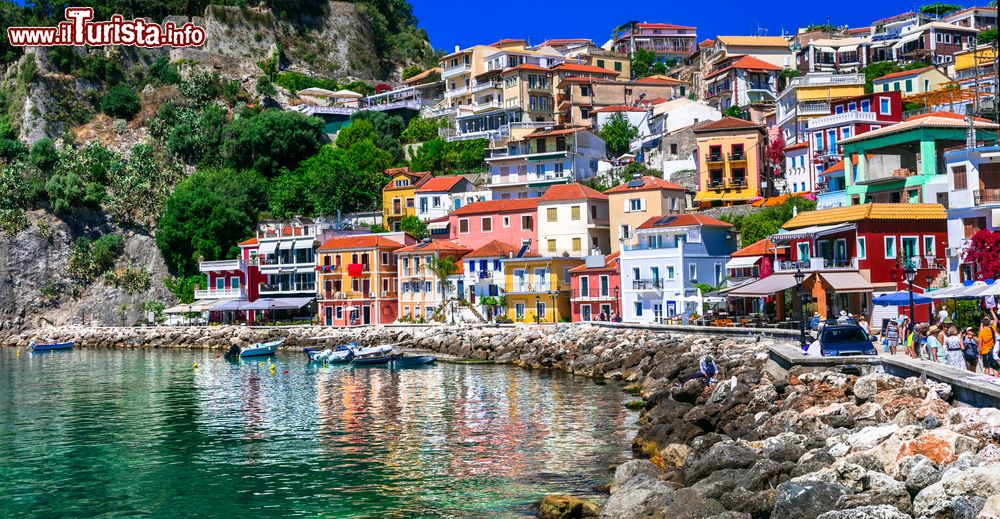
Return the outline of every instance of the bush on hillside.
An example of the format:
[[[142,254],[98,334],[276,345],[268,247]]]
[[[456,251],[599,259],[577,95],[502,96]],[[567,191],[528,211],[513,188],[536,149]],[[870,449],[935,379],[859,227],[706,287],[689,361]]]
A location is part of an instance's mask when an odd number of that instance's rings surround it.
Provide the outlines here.
[[[116,85],[109,90],[105,95],[101,103],[101,111],[110,116],[125,119],[130,119],[138,113],[141,107],[141,103],[139,98],[127,85]]]

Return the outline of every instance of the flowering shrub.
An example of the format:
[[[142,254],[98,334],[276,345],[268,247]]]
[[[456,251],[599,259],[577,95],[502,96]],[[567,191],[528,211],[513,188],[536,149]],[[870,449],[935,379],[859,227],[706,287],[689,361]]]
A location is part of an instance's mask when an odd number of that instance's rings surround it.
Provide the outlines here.
[[[963,262],[975,265],[975,276],[979,279],[996,279],[1000,274],[1000,232],[982,229],[972,236],[968,246],[963,255]]]

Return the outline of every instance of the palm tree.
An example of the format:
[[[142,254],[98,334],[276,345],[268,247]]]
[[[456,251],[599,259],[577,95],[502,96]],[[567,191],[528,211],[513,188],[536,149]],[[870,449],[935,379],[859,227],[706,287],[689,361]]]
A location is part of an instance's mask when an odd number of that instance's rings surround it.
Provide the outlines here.
[[[447,299],[447,294],[450,284],[448,278],[458,270],[458,266],[453,257],[445,256],[443,257],[434,258],[428,263],[428,267],[438,280],[442,293],[442,307],[447,315],[447,307],[445,306]]]

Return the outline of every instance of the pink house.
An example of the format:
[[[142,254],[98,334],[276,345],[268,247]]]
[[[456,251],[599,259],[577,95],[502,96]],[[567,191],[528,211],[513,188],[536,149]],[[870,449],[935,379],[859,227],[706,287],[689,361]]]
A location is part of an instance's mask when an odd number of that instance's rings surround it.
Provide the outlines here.
[[[476,249],[494,240],[510,244],[520,244],[525,239],[531,240],[531,250],[537,253],[537,225],[536,218],[538,203],[538,198],[521,198],[517,199],[483,201],[470,204],[451,212],[448,217],[449,237],[467,247]]]

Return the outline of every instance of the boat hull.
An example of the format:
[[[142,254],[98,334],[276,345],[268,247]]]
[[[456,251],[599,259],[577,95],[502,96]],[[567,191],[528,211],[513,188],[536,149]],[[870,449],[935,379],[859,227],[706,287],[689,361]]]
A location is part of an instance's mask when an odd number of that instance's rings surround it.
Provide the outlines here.
[[[284,340],[267,343],[256,344],[240,352],[239,357],[241,358],[273,355],[282,344],[283,344]]]
[[[394,355],[385,355],[381,356],[361,357],[355,357],[352,362],[353,365],[383,365],[387,364],[391,361],[397,357]]]
[[[428,355],[424,355],[422,356],[406,356],[395,359],[391,361],[393,367],[406,367],[425,366],[433,363],[436,361],[436,357]]]
[[[28,347],[33,351],[50,351],[69,350],[73,349],[75,343],[73,342],[57,343],[39,344],[32,342]]]

